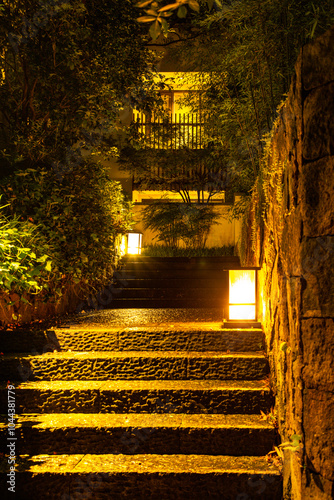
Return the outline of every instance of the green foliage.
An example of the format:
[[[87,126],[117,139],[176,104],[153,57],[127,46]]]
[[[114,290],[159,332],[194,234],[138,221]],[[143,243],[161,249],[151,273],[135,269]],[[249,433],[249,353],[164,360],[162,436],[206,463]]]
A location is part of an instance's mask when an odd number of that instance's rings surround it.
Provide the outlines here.
[[[175,203],[165,200],[162,202],[156,202],[146,207],[143,215],[143,219],[145,227],[157,232],[158,234],[157,239],[164,242],[167,247],[175,248],[179,245],[179,241],[181,236],[181,229],[178,225],[178,220],[180,217],[179,203]]]
[[[47,266],[52,262],[52,278],[49,282],[50,293],[61,295],[63,281],[69,279],[91,287],[103,285],[110,279],[115,262],[117,237],[131,228],[130,204],[125,202],[120,183],[109,179],[107,170],[99,164],[87,159],[86,161],[76,165],[71,172],[65,173],[60,183],[55,172],[44,168],[18,171],[4,180],[0,186],[7,202],[7,217],[15,220],[19,217],[24,221],[28,221],[35,226],[43,238],[41,251],[49,256]],[[32,250],[37,253],[35,243]]]
[[[299,451],[302,447],[302,436],[300,435],[295,434],[290,437],[289,441],[283,443],[278,446],[283,450],[289,450],[295,452]]]
[[[124,201],[120,184],[111,181],[105,169],[90,159],[86,160],[88,153],[110,157],[115,154],[117,144],[115,137],[122,128],[119,117],[124,108],[130,106],[146,111],[156,100],[153,78],[153,63],[157,58],[145,46],[148,38],[145,28],[136,22],[136,11],[131,0],[102,0],[98,2],[91,0],[25,0],[3,0],[0,12],[0,186],[7,206],[1,219],[1,228],[3,239],[1,250],[1,289],[20,294],[38,292],[38,300],[57,299],[73,281],[85,287],[98,287],[107,283],[113,269],[119,235],[131,227],[129,204]]]
[[[271,424],[277,429],[278,429],[278,417],[276,408],[271,408],[270,412],[266,413],[264,413],[261,409],[261,420],[263,420]]]
[[[283,465],[285,457],[284,455],[284,451],[290,451],[299,454],[302,452],[303,446],[302,440],[302,436],[294,434],[290,437],[289,441],[283,443],[278,446],[274,446],[272,451],[267,454],[267,458],[269,462],[271,462],[282,471],[283,469]]]
[[[311,2],[313,1],[307,3],[309,10],[305,13],[308,21],[308,29],[306,29],[306,38],[312,39],[320,33],[326,30],[334,21],[334,7],[332,1],[328,1],[322,2],[318,5],[319,2]]]
[[[182,240],[187,247],[199,249],[204,248],[207,236],[212,225],[216,223],[216,220],[219,216],[212,206],[208,205],[189,204],[173,202],[163,198],[162,200],[147,206],[144,211],[143,219],[146,227],[158,233],[157,237],[158,241],[163,241],[166,246],[173,248],[177,248]]]
[[[255,0],[241,0],[232,2],[224,2],[223,8],[209,14],[206,19],[197,23],[202,32],[201,37],[173,49],[172,57],[179,60],[190,70],[197,71],[197,77],[191,76],[194,87],[201,89],[199,100],[195,93],[190,93],[187,102],[192,108],[193,112],[201,112],[211,117],[212,125],[211,129],[216,130],[221,140],[221,149],[216,153],[228,168],[231,190],[249,194],[259,173],[259,165],[263,152],[263,139],[270,130],[277,115],[277,108],[288,91],[291,81],[297,56],[302,45],[311,38],[320,33],[333,24],[334,18],[334,7],[333,0],[325,0],[319,5],[315,2],[297,0],[269,0],[262,2]]]
[[[189,191],[196,191],[198,196],[198,203],[208,203],[216,195],[225,190],[230,183],[227,167],[221,147],[217,148],[211,139],[211,144],[207,145],[205,141],[205,129],[201,130],[202,148],[196,149],[191,147],[191,134],[194,133],[191,127],[177,124],[171,124],[167,119],[160,123],[151,123],[149,130],[156,139],[158,147],[152,147],[152,139],[149,133],[140,135],[134,125],[130,130],[127,145],[121,149],[119,159],[120,169],[131,173],[134,177],[135,186],[139,189],[156,189],[167,190],[179,193],[185,203],[190,203]],[[182,137],[188,134],[189,146],[182,145]],[[183,126],[183,135],[181,130]]]
[[[142,255],[146,256],[157,257],[199,257],[203,256],[207,257],[234,256],[234,247],[231,245],[227,246],[219,247],[192,248],[174,248],[164,245],[146,245],[142,250]]]
[[[199,13],[201,4],[209,9],[212,9],[214,5],[217,9],[221,7],[221,2],[218,0],[177,0],[172,3],[166,3],[161,0],[141,0],[136,5],[136,7],[143,9],[145,14],[136,20],[140,23],[151,23],[149,30],[150,35],[154,42],[161,34],[167,37],[171,30],[170,23],[176,20],[183,20],[190,13]]]
[[[66,164],[75,150],[77,156],[81,156],[82,148],[113,155],[115,143],[111,134],[120,128],[119,113],[127,105],[146,110],[155,100],[152,73],[153,55],[145,46],[147,36],[144,28],[135,21],[136,10],[130,0],[102,0],[97,3],[92,0],[81,1],[49,0],[42,2],[38,0],[4,0],[0,14],[0,107],[1,111],[0,162],[6,175],[19,163],[18,168],[34,167],[42,162],[50,164],[59,163]]]
[[[30,293],[38,293],[47,288],[47,281],[49,280],[52,269],[52,262],[47,254],[43,254],[43,241],[36,228],[30,221],[19,221],[17,217],[7,219],[1,211],[0,214],[0,286],[3,290],[12,291],[13,289],[18,293],[26,292]],[[0,207],[2,211],[6,207]]]
[[[249,250],[255,254],[257,253],[257,247],[263,236],[265,227],[269,238],[267,242],[267,259],[273,262],[276,256],[274,245],[273,236],[274,232],[280,237],[283,231],[284,219],[284,215],[281,210],[275,211],[275,215],[268,218],[268,211],[273,210],[277,207],[281,207],[283,199],[285,162],[279,161],[276,154],[273,153],[272,142],[272,133],[266,135],[263,141],[264,149],[260,162],[258,175],[253,187],[251,196],[245,198],[245,206],[240,251],[240,255],[242,262],[247,262],[245,243],[251,242]]]

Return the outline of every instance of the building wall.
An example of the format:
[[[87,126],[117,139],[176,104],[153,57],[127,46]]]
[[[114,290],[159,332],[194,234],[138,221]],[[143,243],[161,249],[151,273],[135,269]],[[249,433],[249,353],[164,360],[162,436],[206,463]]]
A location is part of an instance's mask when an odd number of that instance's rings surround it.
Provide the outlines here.
[[[300,446],[285,451],[283,469],[284,499],[303,500],[310,499],[325,500],[334,499],[334,265],[334,28],[303,48],[296,65],[296,74],[286,101],[282,108],[272,136],[272,153],[267,166],[267,190],[269,194],[263,226],[256,224],[254,214],[259,212],[258,198],[254,195],[247,222],[254,228],[246,233],[247,252],[243,264],[262,265],[259,275],[262,317],[271,369],[272,385],[277,397],[278,423],[283,443],[300,441]]]
[[[136,203],[151,203],[149,202],[160,200],[164,197],[172,201],[183,202],[181,194],[175,191],[159,190],[161,191],[147,190],[133,190],[132,195],[132,201]],[[225,191],[221,191],[213,196],[210,203],[218,204],[219,203],[221,204],[225,202]],[[188,191],[189,196],[192,203],[196,203],[198,200],[198,195],[197,191]],[[205,191],[204,196],[205,201],[208,199],[209,193]]]
[[[177,113],[182,113],[187,114],[191,110],[179,101],[188,91],[193,91],[194,80],[193,79],[194,72],[177,72],[168,70],[160,72],[156,78],[157,88],[160,81],[160,76],[166,83],[166,90],[162,93],[171,93],[173,102],[169,103],[171,107],[170,110],[173,116]],[[132,191],[133,177],[131,173],[120,170],[117,157],[107,160],[100,160],[109,168],[111,179],[121,182],[124,192],[128,195],[129,199],[136,201],[132,196]],[[145,114],[129,108],[125,108],[119,116],[119,122],[124,126],[129,126],[133,120],[137,121],[139,117],[143,117],[145,123]],[[125,135],[121,132],[114,136],[119,147],[125,146]],[[156,191],[155,197],[160,197],[162,192]],[[151,191],[151,196],[155,192]],[[137,198],[141,195],[138,193]],[[169,107],[166,104],[166,109]]]

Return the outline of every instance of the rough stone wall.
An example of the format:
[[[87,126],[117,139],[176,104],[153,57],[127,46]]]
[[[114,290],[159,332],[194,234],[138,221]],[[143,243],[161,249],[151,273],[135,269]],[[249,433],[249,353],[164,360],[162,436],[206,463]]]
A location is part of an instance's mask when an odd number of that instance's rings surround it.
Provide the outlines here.
[[[68,283],[62,295],[58,300],[43,302],[37,296],[25,294],[23,296],[27,302],[20,301],[20,296],[14,292],[10,293],[0,292],[0,327],[5,327],[9,325],[24,324],[37,320],[45,320],[58,315],[74,312],[79,304],[81,303],[84,296],[79,284]]]
[[[248,252],[243,264],[263,266],[259,277],[260,307],[271,368],[273,388],[276,392],[279,427],[283,443],[289,441],[293,435],[301,436],[301,444],[297,450],[285,450],[283,470],[284,499],[302,500],[309,499],[326,500],[334,497],[334,256],[334,27],[319,38],[302,49],[296,65],[296,73],[287,98],[274,128],[263,181],[265,216],[262,227],[256,214],[261,213],[260,196],[255,193],[249,215],[253,228],[248,235],[248,247],[253,247],[253,252]]]

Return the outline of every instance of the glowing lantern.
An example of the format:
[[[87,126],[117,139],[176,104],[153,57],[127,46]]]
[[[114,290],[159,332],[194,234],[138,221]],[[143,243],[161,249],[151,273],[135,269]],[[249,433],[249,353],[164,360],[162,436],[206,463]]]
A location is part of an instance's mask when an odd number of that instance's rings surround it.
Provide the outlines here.
[[[257,315],[256,306],[256,270],[239,269],[237,270],[229,270],[229,320],[256,320]]]
[[[139,255],[141,254],[142,240],[142,233],[133,231],[133,232],[128,233],[127,240],[127,252],[128,254]]]

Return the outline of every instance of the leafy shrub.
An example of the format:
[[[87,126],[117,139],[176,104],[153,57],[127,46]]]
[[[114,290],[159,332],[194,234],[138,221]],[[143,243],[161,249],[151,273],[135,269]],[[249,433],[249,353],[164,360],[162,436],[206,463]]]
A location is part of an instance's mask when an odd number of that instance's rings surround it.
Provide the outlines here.
[[[165,245],[173,248],[177,248],[182,240],[188,248],[203,248],[211,226],[216,223],[216,220],[219,216],[212,206],[201,204],[189,204],[174,202],[167,199],[162,199],[148,206],[144,210],[143,218],[145,227],[157,232],[157,240],[164,242]]]
[[[212,206],[199,204],[180,204],[180,210],[182,215],[181,224],[181,238],[187,247],[197,249],[205,247],[206,240],[211,227],[213,224],[217,224],[216,220],[219,216]]]
[[[235,255],[234,245],[229,245],[221,247],[213,247],[196,249],[192,248],[174,248],[168,247],[164,245],[146,245],[142,250],[142,256],[159,257],[210,257],[231,256]]]
[[[38,293],[42,290],[47,288],[47,281],[50,275],[51,269],[51,261],[47,254],[43,254],[40,235],[32,223],[26,221],[22,222],[16,217],[12,219],[7,219],[1,211],[0,216],[0,285],[2,289],[10,291],[14,288],[18,292]],[[4,207],[0,207],[3,211]]]
[[[1,187],[8,205],[5,210],[7,217],[14,220],[29,221],[37,228],[43,239],[44,251],[49,256],[48,267],[52,266],[52,273],[49,277],[50,293],[61,295],[64,281],[71,280],[92,288],[104,285],[111,276],[117,256],[117,243],[119,235],[130,229],[131,225],[130,205],[124,199],[120,183],[109,179],[107,169],[98,163],[94,163],[90,158],[74,166],[71,171],[67,170],[61,177],[52,168],[42,167],[17,171],[2,181]],[[36,253],[36,244],[32,249]]]

